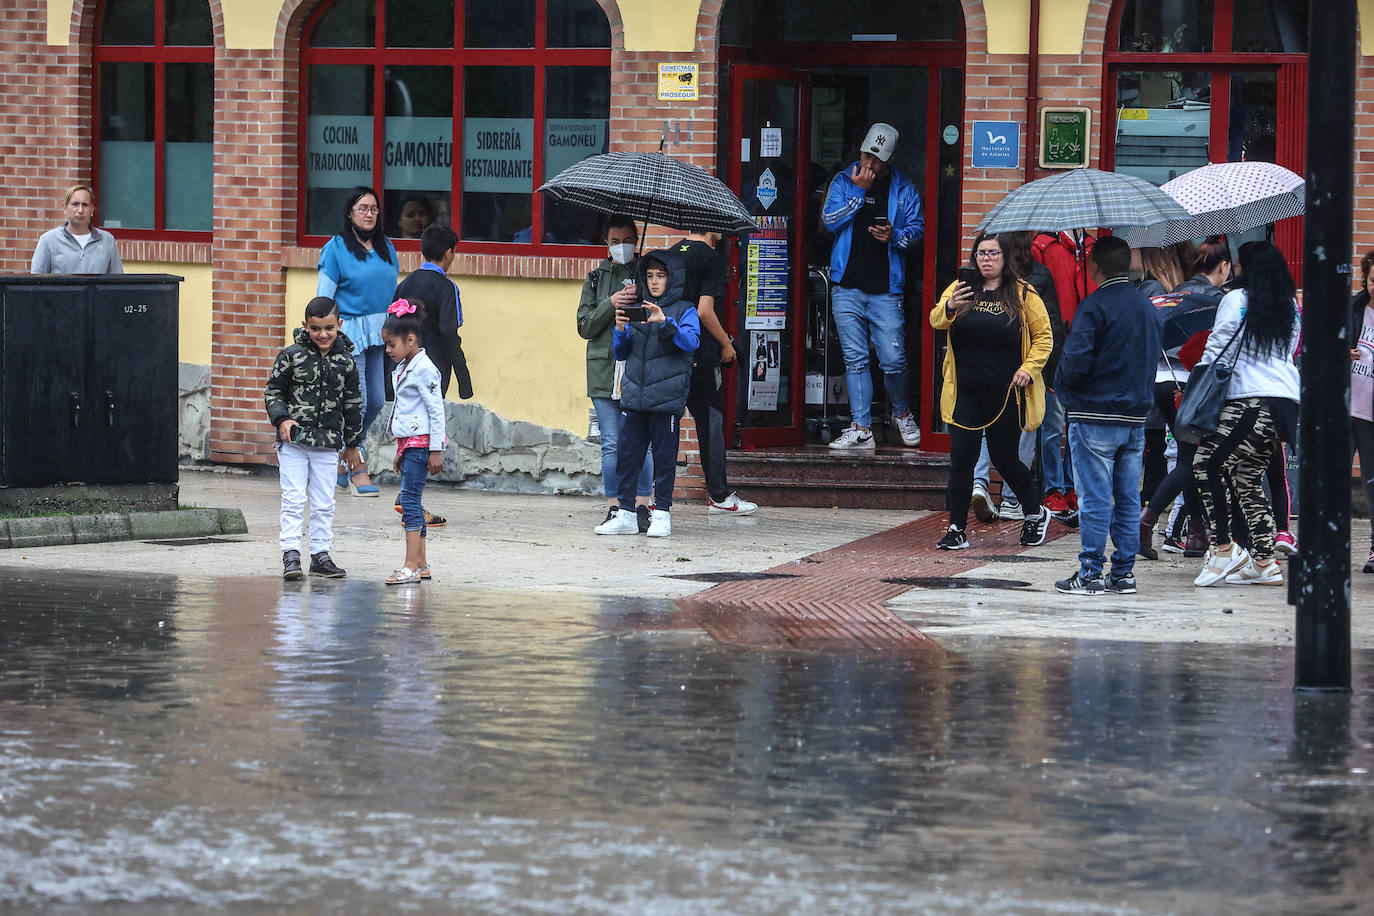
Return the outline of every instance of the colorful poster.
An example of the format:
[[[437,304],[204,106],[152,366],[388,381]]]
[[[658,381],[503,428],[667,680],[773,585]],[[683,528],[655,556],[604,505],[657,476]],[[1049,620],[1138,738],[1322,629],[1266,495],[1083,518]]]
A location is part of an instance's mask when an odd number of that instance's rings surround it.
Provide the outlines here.
[[[763,329],[780,330],[785,328],[789,293],[790,265],[789,261],[788,216],[761,216],[755,218],[759,228],[749,235],[746,253],[746,329]]]
[[[750,347],[745,351],[749,356],[750,369],[748,395],[748,410],[772,411],[777,409],[778,403],[781,369],[780,333],[776,331],[751,331],[750,336]]]
[[[694,101],[699,100],[698,87],[698,63],[658,63],[658,100],[663,101],[679,100]]]

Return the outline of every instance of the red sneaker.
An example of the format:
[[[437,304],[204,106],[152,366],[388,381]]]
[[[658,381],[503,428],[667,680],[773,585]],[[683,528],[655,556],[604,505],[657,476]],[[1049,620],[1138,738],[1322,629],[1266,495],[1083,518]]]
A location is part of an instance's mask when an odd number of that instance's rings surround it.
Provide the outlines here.
[[[1075,490],[1071,488],[1067,493],[1066,498],[1071,508],[1071,511],[1077,511],[1079,508],[1077,495]]]
[[[1042,506],[1049,510],[1052,513],[1058,513],[1071,511],[1070,504],[1064,493],[1058,490],[1052,490],[1047,493],[1042,502]]]

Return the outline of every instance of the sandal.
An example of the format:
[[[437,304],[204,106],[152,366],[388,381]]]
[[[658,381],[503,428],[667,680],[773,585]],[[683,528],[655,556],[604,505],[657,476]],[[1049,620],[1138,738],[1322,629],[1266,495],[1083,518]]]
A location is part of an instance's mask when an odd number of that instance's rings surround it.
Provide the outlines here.
[[[425,580],[432,580],[432,574],[429,566],[426,565],[419,568],[416,572],[420,579]]]
[[[419,571],[413,571],[406,567],[403,567],[394,571],[384,582],[388,585],[399,585],[420,584],[422,577]]]
[[[355,497],[379,497],[379,487],[374,484],[357,485],[353,479],[359,474],[367,474],[366,468],[361,468],[349,474],[347,486],[350,494]]]
[[[433,528],[444,527],[447,523],[446,517],[435,515],[431,513],[427,510],[423,510],[425,519],[426,528]],[[396,512],[402,512],[401,508],[396,505]]]

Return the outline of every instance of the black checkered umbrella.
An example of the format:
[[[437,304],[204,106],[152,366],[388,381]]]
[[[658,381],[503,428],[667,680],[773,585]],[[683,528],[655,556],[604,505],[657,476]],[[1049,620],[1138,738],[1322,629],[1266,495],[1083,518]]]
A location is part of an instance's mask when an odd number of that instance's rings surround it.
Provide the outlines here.
[[[609,214],[625,214],[639,221],[681,230],[696,229],[730,234],[748,232],[756,228],[757,224],[736,196],[718,179],[702,169],[661,153],[619,151],[589,157],[567,168],[538,188],[554,199]]]
[[[1125,174],[1088,168],[1079,168],[1027,183],[1004,197],[977,227],[978,231],[993,233],[1035,230],[1053,232],[1075,229],[1122,228],[1188,218],[1187,211],[1159,188],[1141,179]]]
[[[1235,234],[1304,213],[1306,184],[1300,175],[1274,163],[1251,161],[1212,164],[1189,171],[1164,184],[1160,189],[1183,205],[1190,215],[1187,219],[1134,227],[1126,236],[1131,247],[1159,247],[1218,234]]]

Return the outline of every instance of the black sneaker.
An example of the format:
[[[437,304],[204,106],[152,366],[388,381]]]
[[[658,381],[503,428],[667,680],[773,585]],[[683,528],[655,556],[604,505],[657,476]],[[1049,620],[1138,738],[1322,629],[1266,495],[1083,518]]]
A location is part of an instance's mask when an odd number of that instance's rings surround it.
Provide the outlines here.
[[[970,546],[964,531],[951,526],[937,544],[937,549],[944,550],[955,550],[966,549]]]
[[[638,531],[642,534],[647,532],[650,526],[651,520],[651,506],[637,505],[635,509]]]
[[[1370,574],[1374,574],[1374,547],[1372,547],[1367,561],[1363,568],[1363,573]]]
[[[1021,546],[1038,546],[1044,543],[1047,535],[1050,517],[1049,511],[1043,505],[1038,515],[1028,517],[1024,520],[1020,541]]]
[[[335,564],[328,552],[324,551],[311,555],[310,575],[328,578],[341,578],[346,576],[346,572]]]
[[[1121,576],[1109,575],[1106,580],[1105,586],[1106,592],[1113,594],[1133,594],[1137,592],[1136,580],[1132,572]]]
[[[300,560],[300,552],[297,550],[285,550],[282,555],[283,563],[283,579],[287,581],[292,581],[301,579],[304,575]]]
[[[1053,513],[1054,519],[1067,527],[1075,529],[1079,528],[1079,510],[1074,509],[1064,512]]]
[[[1099,596],[1105,594],[1106,588],[1102,576],[1085,577],[1080,569],[1072,577],[1055,582],[1056,589],[1059,593],[1092,596]]]

